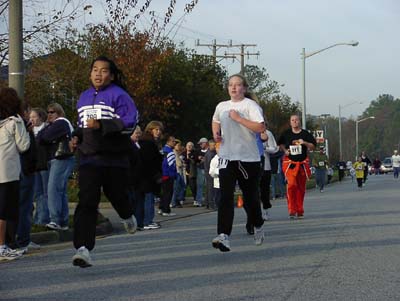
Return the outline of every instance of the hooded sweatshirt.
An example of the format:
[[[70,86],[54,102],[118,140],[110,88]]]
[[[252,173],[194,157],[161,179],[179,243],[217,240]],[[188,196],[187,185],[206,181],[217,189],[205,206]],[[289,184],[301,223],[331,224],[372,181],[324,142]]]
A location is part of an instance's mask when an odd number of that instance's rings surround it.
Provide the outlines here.
[[[20,116],[12,116],[5,119],[0,120],[0,183],[5,183],[19,180],[21,171],[20,157],[20,153],[27,151],[30,145],[30,140],[23,121]]]

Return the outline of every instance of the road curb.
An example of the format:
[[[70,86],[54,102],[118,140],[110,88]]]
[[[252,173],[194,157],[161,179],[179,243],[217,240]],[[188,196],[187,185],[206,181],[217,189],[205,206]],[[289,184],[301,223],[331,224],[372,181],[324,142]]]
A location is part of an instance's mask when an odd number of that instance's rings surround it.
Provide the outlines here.
[[[31,240],[38,244],[48,244],[64,242],[73,241],[73,229],[69,229],[65,231],[52,230],[34,233],[31,233]],[[108,218],[105,218],[103,222],[102,222],[96,226],[96,236],[103,236],[112,234],[114,232],[114,228]]]

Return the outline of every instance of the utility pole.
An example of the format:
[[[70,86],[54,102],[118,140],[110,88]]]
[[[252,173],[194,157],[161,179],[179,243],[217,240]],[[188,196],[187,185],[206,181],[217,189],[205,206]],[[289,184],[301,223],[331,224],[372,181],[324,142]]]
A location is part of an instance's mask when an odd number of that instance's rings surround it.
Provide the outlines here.
[[[239,44],[237,45],[232,45],[229,47],[240,47],[240,53],[225,53],[225,55],[231,55],[235,56],[239,55],[240,57],[241,68],[240,69],[240,74],[244,75],[244,68],[245,64],[244,63],[244,58],[246,54],[248,58],[252,55],[256,55],[259,56],[260,54],[260,52],[253,53],[247,52],[245,54],[245,48],[248,47],[255,47],[258,45],[254,44]]]
[[[202,46],[209,47],[212,51],[212,55],[214,64],[218,63],[217,62],[217,58],[223,58],[221,59],[232,58],[236,58],[235,56],[229,55],[217,55],[217,51],[219,48],[226,47],[226,48],[231,47],[232,43],[231,40],[229,44],[217,44],[216,40],[214,39],[212,43],[213,44],[201,44],[199,39],[197,39],[195,45],[198,46]]]
[[[9,2],[9,67],[9,86],[15,89],[20,97],[23,98],[24,94],[24,79],[23,56],[22,26],[23,15],[22,14],[22,0],[13,0]]]

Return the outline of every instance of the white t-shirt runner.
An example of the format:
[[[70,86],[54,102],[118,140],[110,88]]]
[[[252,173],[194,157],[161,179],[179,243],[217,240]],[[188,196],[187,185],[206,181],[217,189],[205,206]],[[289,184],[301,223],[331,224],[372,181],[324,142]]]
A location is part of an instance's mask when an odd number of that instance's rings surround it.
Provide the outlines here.
[[[400,155],[393,155],[392,158],[392,166],[395,167],[400,167]]]
[[[260,161],[260,156],[257,145],[256,138],[256,133],[250,130],[244,126],[238,123],[229,117],[229,111],[232,109],[236,111],[242,117],[251,121],[262,123],[264,122],[263,113],[261,107],[254,101],[248,98],[244,98],[244,99],[235,103],[231,100],[220,102],[217,106],[213,116],[213,122],[220,123],[222,140],[219,152],[219,157],[225,159],[232,161],[236,160],[246,162],[255,162]]]

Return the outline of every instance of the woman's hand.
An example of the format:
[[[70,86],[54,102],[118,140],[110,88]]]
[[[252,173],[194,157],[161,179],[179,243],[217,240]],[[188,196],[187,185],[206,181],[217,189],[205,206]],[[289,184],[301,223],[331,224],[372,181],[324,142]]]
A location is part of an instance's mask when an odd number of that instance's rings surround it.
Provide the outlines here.
[[[238,122],[240,121],[241,117],[237,111],[232,109],[229,112],[229,117],[235,121]]]
[[[260,133],[260,137],[263,142],[264,142],[268,140],[268,136],[265,132],[261,132],[263,133]]]

